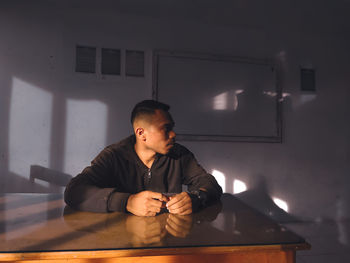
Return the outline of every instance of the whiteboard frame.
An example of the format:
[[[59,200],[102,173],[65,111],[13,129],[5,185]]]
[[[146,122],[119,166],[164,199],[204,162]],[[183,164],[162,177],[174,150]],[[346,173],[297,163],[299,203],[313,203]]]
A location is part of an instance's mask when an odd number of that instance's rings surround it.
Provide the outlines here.
[[[230,55],[202,53],[178,51],[160,50],[153,50],[153,64],[152,87],[152,97],[154,100],[158,100],[158,92],[161,88],[158,84],[159,60],[162,57],[168,57],[190,59],[194,59],[211,61],[228,62],[251,64],[271,66],[276,71],[275,90],[276,94],[275,99],[275,135],[267,136],[254,136],[230,135],[184,134],[177,134],[175,139],[182,141],[199,141],[234,142],[254,142],[277,143],[282,143],[282,101],[281,68],[280,64],[277,60],[240,57]]]

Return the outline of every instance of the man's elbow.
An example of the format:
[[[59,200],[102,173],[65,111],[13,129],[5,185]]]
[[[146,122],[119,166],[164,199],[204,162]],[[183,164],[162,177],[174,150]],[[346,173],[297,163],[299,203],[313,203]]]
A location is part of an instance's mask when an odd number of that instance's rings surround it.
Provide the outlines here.
[[[74,193],[70,187],[69,188],[69,184],[65,189],[64,194],[64,200],[67,205],[71,207],[75,207],[75,202]]]

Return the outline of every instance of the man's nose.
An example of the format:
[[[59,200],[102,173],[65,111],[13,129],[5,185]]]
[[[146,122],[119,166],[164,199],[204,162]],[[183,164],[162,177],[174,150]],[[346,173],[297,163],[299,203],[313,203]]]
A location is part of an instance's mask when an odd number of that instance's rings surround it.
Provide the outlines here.
[[[171,138],[171,139],[176,137],[176,133],[172,130],[169,132],[169,138]]]

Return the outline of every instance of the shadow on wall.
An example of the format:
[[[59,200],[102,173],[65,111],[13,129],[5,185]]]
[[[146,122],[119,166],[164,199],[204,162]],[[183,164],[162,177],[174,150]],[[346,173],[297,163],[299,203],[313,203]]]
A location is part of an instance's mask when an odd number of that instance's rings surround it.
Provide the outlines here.
[[[44,182],[46,186],[46,189],[48,193],[58,193],[63,192],[63,191],[65,187],[72,178],[72,176],[61,172],[50,169],[37,165],[32,165],[30,168],[30,182],[33,184],[41,184]]]
[[[253,187],[249,188],[249,186],[244,182],[235,178],[228,177],[223,173],[215,169],[212,170],[212,174],[215,178],[221,187],[224,193],[233,193],[235,197],[264,214],[278,222],[299,222],[303,220],[292,215],[288,212],[289,208],[287,202],[271,195],[268,189],[265,177],[261,175],[256,179]]]
[[[10,193],[62,193],[72,176],[61,172],[37,165],[30,165],[30,174],[29,179],[23,177],[17,174],[10,172],[4,174],[2,179],[8,183],[4,188],[3,192]]]
[[[294,216],[287,212],[288,208],[287,204],[280,200],[276,198],[272,198],[269,193],[266,183],[265,177],[260,176],[258,182],[255,187],[241,193],[234,195],[239,199],[248,205],[252,207],[276,221],[281,223],[294,222],[300,222],[303,221],[299,218]]]

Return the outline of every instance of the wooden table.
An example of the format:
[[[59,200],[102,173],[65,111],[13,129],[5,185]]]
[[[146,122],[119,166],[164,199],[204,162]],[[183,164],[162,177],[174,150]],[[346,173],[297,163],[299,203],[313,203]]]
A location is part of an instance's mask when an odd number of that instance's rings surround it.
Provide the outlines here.
[[[115,213],[103,214],[77,211],[65,206],[61,194],[5,194],[0,196],[0,261],[19,262],[166,262],[249,262],[295,262],[295,256],[296,250],[310,248],[303,238],[291,232],[230,195],[225,194],[220,202],[190,216],[179,216],[163,213],[155,217],[138,217],[123,213]]]

